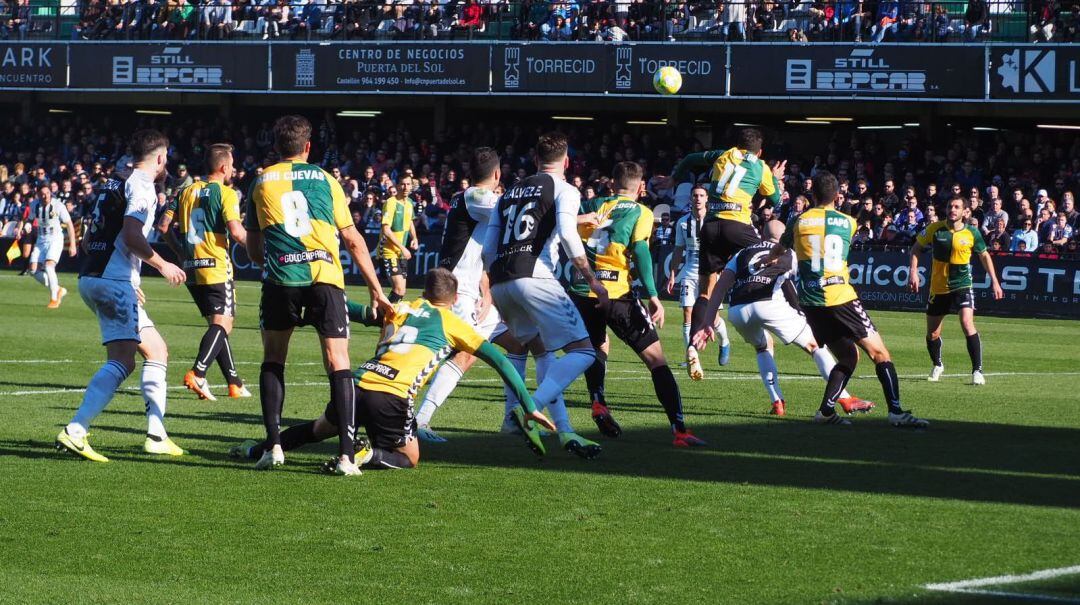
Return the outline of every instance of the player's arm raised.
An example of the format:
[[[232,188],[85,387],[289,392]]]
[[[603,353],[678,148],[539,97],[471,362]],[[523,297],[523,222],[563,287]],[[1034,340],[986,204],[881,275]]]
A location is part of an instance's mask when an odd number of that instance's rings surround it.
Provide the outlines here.
[[[166,260],[151,247],[142,232],[144,223],[135,216],[128,215],[124,217],[124,221],[121,233],[122,240],[127,248],[138,257],[156,270],[173,286],[177,286],[185,282],[186,276],[181,268]]]
[[[725,268],[718,277],[709,299],[707,309],[703,317],[715,317],[719,310],[721,304],[734,283],[735,277],[735,272],[729,268]],[[713,329],[711,325],[708,325],[691,335],[692,344],[700,351],[705,349],[707,342],[713,338]]]

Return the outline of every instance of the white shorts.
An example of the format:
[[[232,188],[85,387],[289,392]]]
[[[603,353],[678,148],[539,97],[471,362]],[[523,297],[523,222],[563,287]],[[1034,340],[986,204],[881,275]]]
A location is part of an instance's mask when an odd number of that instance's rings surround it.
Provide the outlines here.
[[[39,237],[32,249],[29,259],[29,263],[34,264],[41,264],[47,261],[58,262],[62,254],[64,241],[62,236],[60,237],[52,237],[45,239]]]
[[[477,300],[470,297],[460,295],[452,308],[453,313],[468,323],[482,336],[490,341],[506,330],[498,310],[493,305],[489,310],[483,320],[479,322],[476,321],[476,314]]]
[[[688,308],[693,307],[700,294],[698,275],[687,276],[680,282],[679,303],[681,308]],[[724,307],[722,303],[719,308],[721,311]]]
[[[123,340],[141,341],[139,334],[143,329],[154,326],[137,299],[134,288],[129,282],[84,276],[79,278],[79,292],[85,304],[97,315],[102,337],[102,344]]]
[[[804,316],[800,314],[783,299],[770,299],[752,303],[732,306],[729,311],[727,318],[746,342],[758,348],[766,347],[766,342],[765,330],[771,332],[786,345],[798,341],[809,342],[811,335],[810,329]]]
[[[520,278],[491,286],[492,296],[512,337],[522,344],[528,344],[539,334],[547,351],[559,350],[571,343],[588,339],[589,335],[575,305],[558,281],[554,279]]]

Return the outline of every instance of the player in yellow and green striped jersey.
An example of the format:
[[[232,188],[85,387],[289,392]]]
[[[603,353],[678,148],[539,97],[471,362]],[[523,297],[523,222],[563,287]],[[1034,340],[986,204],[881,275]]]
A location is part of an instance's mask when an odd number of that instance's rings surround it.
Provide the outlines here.
[[[406,293],[407,268],[413,252],[419,247],[415,229],[413,201],[410,196],[412,185],[411,177],[403,176],[399,180],[393,195],[385,201],[383,206],[381,228],[378,252],[383,273],[391,284],[390,302],[396,302],[402,299]]]
[[[210,325],[201,340],[194,364],[184,377],[183,384],[201,399],[215,400],[206,379],[207,368],[216,360],[228,384],[228,395],[233,398],[250,397],[250,393],[238,376],[229,341],[235,314],[234,272],[230,254],[230,238],[241,246],[246,244],[246,232],[241,223],[238,195],[229,185],[234,173],[232,144],[217,143],[207,147],[205,162],[207,180],[198,180],[183,189],[169,206],[158,226],[168,243],[177,253],[187,274],[187,287],[200,312]],[[180,240],[173,236],[169,226],[175,221]]]
[[[888,404],[888,420],[895,427],[926,428],[929,423],[902,409],[900,401],[899,380],[889,352],[875,326],[863,309],[857,293],[852,286],[847,262],[852,237],[857,229],[855,218],[836,210],[839,186],[836,177],[825,171],[820,171],[813,178],[811,190],[815,206],[792,219],[780,240],[780,245],[774,247],[764,263],[774,263],[791,249],[795,251],[798,267],[799,302],[817,342],[826,345],[838,361],[830,373],[820,407],[814,418],[814,423],[847,425],[851,422],[836,413],[835,405],[856,367],[860,348],[872,358]]]
[[[939,381],[944,371],[941,353],[942,343],[940,336],[944,316],[956,309],[965,338],[972,367],[972,385],[982,385],[986,382],[982,370],[982,343],[974,322],[975,302],[971,269],[972,255],[977,256],[990,279],[994,300],[1002,299],[1003,293],[990,255],[979,230],[966,224],[967,215],[970,211],[970,201],[958,197],[950,200],[947,207],[945,220],[930,224],[919,234],[911,249],[909,287],[914,293],[919,291],[918,262],[923,249],[930,248],[932,255],[928,301],[926,343],[933,367],[927,380],[934,382]]]
[[[245,221],[248,232],[247,249],[252,261],[263,266],[263,283],[259,317],[265,354],[260,372],[260,397],[268,444],[255,468],[268,469],[284,463],[279,427],[284,401],[284,370],[291,334],[297,326],[312,325],[318,333],[331,388],[331,400],[338,411],[339,456],[336,472],[348,475],[360,473],[354,462],[354,397],[348,350],[349,330],[343,272],[338,241],[339,235],[369,288],[373,304],[389,312],[391,306],[379,286],[367,246],[353,224],[342,187],[329,173],[307,161],[311,148],[311,123],[305,118],[296,115],[279,118],[273,126],[274,146],[282,161],[266,168],[252,184]]]

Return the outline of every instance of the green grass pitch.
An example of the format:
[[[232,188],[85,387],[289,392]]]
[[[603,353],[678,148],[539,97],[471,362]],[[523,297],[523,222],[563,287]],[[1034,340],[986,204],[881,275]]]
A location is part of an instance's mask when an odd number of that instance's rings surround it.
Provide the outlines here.
[[[260,473],[227,458],[228,446],[263,433],[258,401],[257,283],[239,285],[239,324],[231,342],[242,373],[257,398],[201,403],[179,386],[205,327],[186,291],[147,279],[148,310],[171,347],[168,429],[190,455],[180,459],[153,458],[140,452],[146,423],[134,376],[91,429],[92,443],[113,462],[101,466],[55,452],[52,440],[80,402],[82,389],[103,358],[96,321],[79,299],[73,274],[60,276],[71,293],[59,311],[45,310],[47,293],[32,278],[0,274],[0,308],[4,314],[0,387],[0,603],[766,603],[991,602],[995,597],[926,592],[922,585],[1080,565],[1080,398],[1078,394],[1080,322],[980,317],[989,385],[971,387],[964,341],[953,317],[944,333],[947,378],[937,385],[924,381],[928,366],[920,314],[873,312],[901,375],[904,405],[932,421],[930,431],[908,432],[886,426],[883,405],[848,428],[809,425],[823,386],[809,357],[788,347],[777,354],[789,416],[770,418],[751,347],[736,341],[730,366],[718,370],[712,347],[706,354],[707,381],[692,384],[680,368],[681,318],[671,304],[663,338],[683,391],[688,423],[711,447],[695,451],[675,450],[645,369],[621,343],[614,344],[608,386],[613,412],[626,431],[619,440],[605,440],[603,456],[588,462],[559,451],[553,439],[547,458],[539,460],[516,439],[498,434],[502,391],[493,371],[477,366],[434,421],[450,442],[424,446],[419,469],[342,478],[319,476],[316,466],[337,449],[333,441],[293,454],[280,472]],[[287,375],[285,425],[319,415],[329,394],[312,330],[294,335]],[[574,425],[595,439],[580,380],[566,392]],[[881,402],[880,388],[865,358],[851,387],[856,394]],[[1045,583],[1047,595],[1080,600],[1080,581],[1074,576]],[[354,330],[353,362],[364,360],[373,351],[374,331]],[[223,382],[215,366],[208,375],[220,395]]]

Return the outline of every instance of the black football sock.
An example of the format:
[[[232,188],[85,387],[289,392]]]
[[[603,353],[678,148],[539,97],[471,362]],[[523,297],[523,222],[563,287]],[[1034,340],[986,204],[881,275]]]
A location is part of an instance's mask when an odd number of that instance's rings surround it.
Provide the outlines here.
[[[218,355],[222,346],[223,341],[228,337],[222,325],[211,324],[208,328],[201,339],[197,356],[194,364],[192,368],[198,378],[205,378],[206,373],[209,366]]]
[[[226,335],[216,357],[216,361],[224,377],[229,385],[243,386],[243,381],[239,379],[234,360],[232,355],[230,341],[228,335]]]
[[[900,392],[898,376],[892,361],[887,361],[876,364],[876,372],[882,387],[890,413],[900,413],[903,411],[900,404]]]
[[[388,299],[391,304],[395,304],[400,301],[404,299],[404,294],[400,294],[393,292],[391,292]]]
[[[372,448],[372,458],[362,467],[375,470],[378,469],[401,469],[412,468],[413,464],[406,455],[396,451],[380,448]]]
[[[935,367],[943,366],[941,353],[942,349],[942,341],[939,336],[938,338],[927,338],[926,343],[928,352]]]
[[[972,365],[972,372],[982,371],[982,354],[981,339],[979,333],[966,336],[967,348]]]
[[[355,390],[352,373],[348,370],[333,371],[329,376],[331,388],[331,402],[337,413],[334,420],[337,424],[339,440],[339,456],[347,456],[350,461],[354,461],[355,449],[354,443],[355,437]]]
[[[652,381],[656,395],[664,409],[670,424],[675,431],[685,432],[685,428],[681,393],[673,373],[668,365],[662,365],[651,370]]]
[[[606,406],[605,389],[606,361],[598,355],[597,360],[585,370],[585,376],[587,388],[592,402],[598,402]]]
[[[281,438],[280,438],[282,449],[286,451],[293,450],[309,443],[317,442],[323,440],[315,438],[314,429],[315,422],[311,421],[302,424],[293,426],[281,432]]]
[[[699,330],[706,326],[706,324],[711,325],[705,316],[707,311],[708,304],[708,300],[705,296],[700,296],[696,299],[692,308],[691,319],[691,337]]]
[[[284,372],[284,365],[277,363],[264,362],[261,366],[259,379],[260,391],[260,400],[264,424],[267,434],[267,441],[270,447],[276,444],[280,444],[280,425],[285,393]]]
[[[825,416],[831,416],[836,413],[835,408],[836,403],[841,394],[844,391],[853,371],[849,368],[839,363],[834,366],[829,375],[821,404],[819,410]]]

